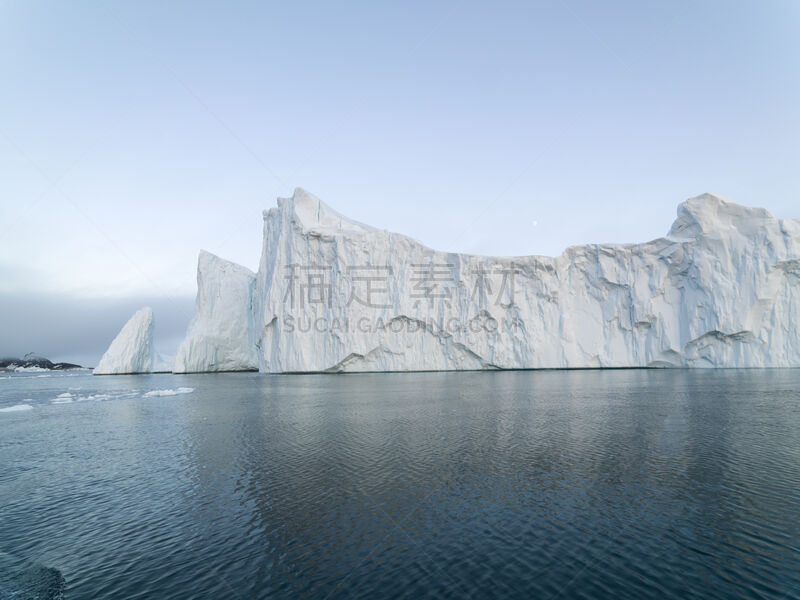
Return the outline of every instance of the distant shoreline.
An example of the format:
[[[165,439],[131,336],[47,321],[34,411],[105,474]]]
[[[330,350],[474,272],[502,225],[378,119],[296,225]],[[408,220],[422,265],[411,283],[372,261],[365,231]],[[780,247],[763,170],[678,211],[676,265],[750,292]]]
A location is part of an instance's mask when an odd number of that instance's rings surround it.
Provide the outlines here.
[[[44,371],[58,371],[85,368],[80,365],[71,363],[63,362],[54,363],[48,359],[40,356],[27,355],[22,358],[8,357],[0,358],[0,372],[7,372]]]

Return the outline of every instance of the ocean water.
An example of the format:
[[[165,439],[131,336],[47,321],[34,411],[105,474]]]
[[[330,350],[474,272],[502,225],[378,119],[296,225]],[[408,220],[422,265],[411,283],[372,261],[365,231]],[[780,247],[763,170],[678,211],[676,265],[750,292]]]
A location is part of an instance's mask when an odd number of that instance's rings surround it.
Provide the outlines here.
[[[243,374],[94,377],[85,373],[0,375],[0,598],[524,598],[800,598],[800,370],[618,370],[461,373],[270,376]]]

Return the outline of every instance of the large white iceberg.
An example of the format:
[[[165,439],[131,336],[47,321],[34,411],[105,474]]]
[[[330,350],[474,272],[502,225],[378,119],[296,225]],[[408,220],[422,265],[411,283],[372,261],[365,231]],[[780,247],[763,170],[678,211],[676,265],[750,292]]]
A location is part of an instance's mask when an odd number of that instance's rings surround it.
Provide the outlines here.
[[[255,286],[255,274],[244,267],[222,259],[206,251],[201,251],[198,262],[197,280],[198,288],[195,314],[189,326],[187,335],[178,349],[173,368],[175,373],[225,371],[258,370],[252,297]]]
[[[154,317],[151,307],[144,307],[136,312],[123,327],[109,347],[94,370],[95,375],[129,374],[134,373],[150,373],[158,366],[158,358],[153,346]]]
[[[571,247],[559,256],[489,257],[435,251],[408,237],[363,225],[338,213],[304,190],[297,189],[291,198],[278,200],[278,207],[264,212],[264,239],[258,274],[204,252],[199,259],[197,310],[174,364],[175,372],[259,369],[269,373],[371,371],[620,367],[800,367],[800,229],[800,220],[778,220],[764,209],[742,207],[709,193],[689,200],[678,206],[678,216],[667,236],[642,244],[593,244]]]
[[[341,216],[304,190],[296,190],[292,198],[278,200],[278,207],[264,213],[264,240],[254,304],[261,372],[438,370],[670,366],[677,367],[800,367],[800,221],[776,219],[765,209],[745,208],[708,193],[680,204],[677,218],[667,236],[643,244],[594,244],[570,247],[561,256],[491,257],[437,252],[408,237],[366,226]]]

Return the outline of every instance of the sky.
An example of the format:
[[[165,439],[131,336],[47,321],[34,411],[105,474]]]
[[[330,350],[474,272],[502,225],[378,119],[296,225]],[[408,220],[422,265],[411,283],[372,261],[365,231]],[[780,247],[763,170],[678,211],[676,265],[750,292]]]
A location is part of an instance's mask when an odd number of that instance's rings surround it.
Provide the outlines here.
[[[301,186],[352,219],[409,235],[436,249],[494,255],[560,254],[567,246],[593,242],[642,242],[666,234],[681,200],[706,192],[720,193],[741,204],[765,207],[781,218],[800,218],[800,4],[794,0],[637,2],[564,0],[533,2],[113,2],[0,0],[0,356],[31,352],[93,366],[133,310],[146,304],[155,307],[157,349],[172,354],[192,314],[198,251],[202,248],[256,270],[261,249],[262,211]]]

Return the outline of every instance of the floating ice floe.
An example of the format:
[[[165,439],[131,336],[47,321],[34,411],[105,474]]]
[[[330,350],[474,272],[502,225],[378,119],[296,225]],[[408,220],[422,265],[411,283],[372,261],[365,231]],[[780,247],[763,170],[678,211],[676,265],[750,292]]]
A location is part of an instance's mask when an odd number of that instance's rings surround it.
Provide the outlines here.
[[[70,403],[74,401],[75,395],[69,392],[64,393],[60,394],[55,398],[50,403],[57,404]]]
[[[187,394],[193,392],[195,388],[184,387],[180,387],[176,389],[153,390],[144,394],[143,397],[173,396],[181,394]]]
[[[0,408],[0,412],[19,412],[23,411],[32,410],[33,406],[29,404],[19,404],[8,407]]]

